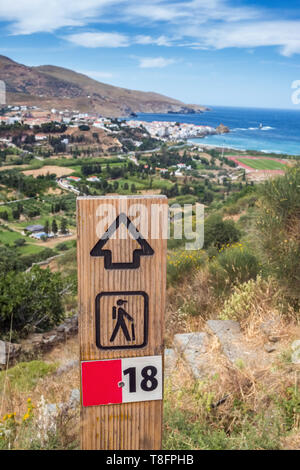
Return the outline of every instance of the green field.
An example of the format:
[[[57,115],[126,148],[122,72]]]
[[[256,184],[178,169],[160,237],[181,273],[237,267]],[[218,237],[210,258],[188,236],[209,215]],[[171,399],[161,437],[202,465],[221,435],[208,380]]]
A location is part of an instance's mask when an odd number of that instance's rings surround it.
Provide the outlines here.
[[[285,169],[285,165],[279,161],[266,159],[262,158],[255,159],[243,158],[239,158],[238,161],[254,169],[263,170],[283,170]]]

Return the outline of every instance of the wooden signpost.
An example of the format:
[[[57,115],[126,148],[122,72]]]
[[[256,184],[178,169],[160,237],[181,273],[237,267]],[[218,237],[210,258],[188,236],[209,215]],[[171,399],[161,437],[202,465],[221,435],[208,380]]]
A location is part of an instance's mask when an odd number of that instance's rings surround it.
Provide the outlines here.
[[[162,428],[163,364],[163,334],[166,281],[166,252],[167,198],[160,196],[133,196],[127,197],[80,197],[77,201],[79,307],[79,324],[81,375],[81,447],[85,450],[153,450],[161,448]]]

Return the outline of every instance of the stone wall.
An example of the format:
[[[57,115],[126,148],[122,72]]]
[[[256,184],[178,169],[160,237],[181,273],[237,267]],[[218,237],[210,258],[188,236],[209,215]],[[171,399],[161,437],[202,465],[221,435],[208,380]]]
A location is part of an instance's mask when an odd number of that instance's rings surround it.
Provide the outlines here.
[[[24,340],[23,339],[19,344],[0,341],[0,370],[5,368],[9,360],[9,366],[21,361],[31,360],[37,357],[42,353],[47,351],[58,344],[64,342],[69,337],[78,333],[78,316],[77,314],[72,317],[68,318],[64,323],[45,333],[37,333],[30,335]]]

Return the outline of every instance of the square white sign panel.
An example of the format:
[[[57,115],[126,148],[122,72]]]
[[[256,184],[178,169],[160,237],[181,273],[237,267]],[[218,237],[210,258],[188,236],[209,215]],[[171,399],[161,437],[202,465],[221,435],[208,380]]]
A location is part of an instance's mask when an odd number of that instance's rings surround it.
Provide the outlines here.
[[[162,356],[148,356],[144,357],[135,357],[122,359],[122,381],[124,385],[122,389],[122,402],[125,403],[147,401],[158,400],[162,400],[163,381],[162,366]]]

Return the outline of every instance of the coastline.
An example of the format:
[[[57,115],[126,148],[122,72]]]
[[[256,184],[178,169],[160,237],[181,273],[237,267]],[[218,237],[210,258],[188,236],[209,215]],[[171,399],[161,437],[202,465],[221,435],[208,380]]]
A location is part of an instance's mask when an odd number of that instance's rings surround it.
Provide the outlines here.
[[[230,128],[230,133],[221,135],[208,135],[199,137],[189,136],[185,139],[189,145],[198,145],[204,148],[213,148],[226,149],[241,152],[253,151],[264,154],[285,155],[296,157],[300,157],[300,113],[293,110],[279,110],[248,108],[210,107],[210,112],[198,114],[190,115],[150,114],[139,114],[135,119],[139,121],[154,122],[178,122],[186,124],[193,124],[197,126],[204,126],[217,128],[221,123]]]

